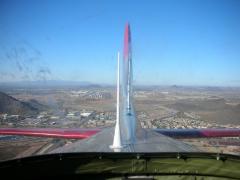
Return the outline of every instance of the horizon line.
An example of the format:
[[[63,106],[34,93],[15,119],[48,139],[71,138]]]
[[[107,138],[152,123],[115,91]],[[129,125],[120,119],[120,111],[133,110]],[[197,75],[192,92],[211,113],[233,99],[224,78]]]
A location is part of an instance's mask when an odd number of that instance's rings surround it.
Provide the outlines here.
[[[19,86],[20,85],[26,86],[28,85],[37,86],[36,82],[37,83],[39,83],[39,85],[44,84],[51,85],[49,86],[60,85],[65,86],[67,85],[63,83],[68,83],[72,85],[92,86],[96,85],[101,86],[116,86],[115,83],[94,82],[87,81],[83,81],[65,80],[28,80],[25,80],[21,81],[0,81],[0,84],[5,85],[10,85],[14,86],[14,84]],[[196,85],[192,84],[166,84],[158,83],[156,84],[136,83],[132,85],[136,87],[139,86],[144,86],[148,87],[155,86],[174,87],[227,87],[232,88],[236,87],[236,88],[240,87],[240,85],[218,85],[214,84],[210,85],[205,84],[199,85],[201,84]],[[54,82],[59,84],[48,84],[50,82]]]

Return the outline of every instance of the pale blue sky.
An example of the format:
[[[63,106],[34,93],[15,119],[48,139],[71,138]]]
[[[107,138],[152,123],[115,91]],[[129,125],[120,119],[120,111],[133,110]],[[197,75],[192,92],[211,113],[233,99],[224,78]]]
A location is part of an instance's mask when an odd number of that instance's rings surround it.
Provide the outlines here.
[[[106,83],[111,84],[115,83],[116,57],[118,49],[122,53],[124,27],[127,21],[130,22],[132,34],[134,80],[135,84],[173,85],[171,84],[185,85],[240,86],[240,0],[145,0],[126,0],[122,1],[92,0],[78,0],[74,1],[64,0],[53,0],[49,1],[39,0],[0,0],[0,81],[11,81],[49,79],[79,81],[89,81],[95,83]]]

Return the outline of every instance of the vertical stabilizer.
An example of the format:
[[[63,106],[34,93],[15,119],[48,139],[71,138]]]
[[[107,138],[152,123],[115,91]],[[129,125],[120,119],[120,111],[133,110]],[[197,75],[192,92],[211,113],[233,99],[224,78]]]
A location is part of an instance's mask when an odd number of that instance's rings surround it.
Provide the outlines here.
[[[127,112],[130,116],[131,114],[131,109],[132,87],[132,57],[131,40],[131,35],[130,26],[128,22],[125,29],[124,38],[124,53],[123,51],[124,57],[123,56],[124,62],[124,84],[125,88],[124,92],[127,104],[126,103]]]
[[[120,54],[118,51],[117,71],[117,96],[116,113],[116,121],[115,130],[114,134],[113,145],[110,146],[114,151],[119,152],[122,147],[121,139],[120,122]]]
[[[123,61],[122,88],[122,112],[121,123],[123,124],[121,128],[123,132],[124,130],[123,137],[124,135],[123,140],[124,144],[126,144],[130,145],[135,143],[136,135],[136,122],[135,111],[133,105],[132,99],[133,97],[132,82],[133,78],[132,65],[132,45],[131,32],[129,23],[127,23],[125,28],[124,37],[123,57]]]

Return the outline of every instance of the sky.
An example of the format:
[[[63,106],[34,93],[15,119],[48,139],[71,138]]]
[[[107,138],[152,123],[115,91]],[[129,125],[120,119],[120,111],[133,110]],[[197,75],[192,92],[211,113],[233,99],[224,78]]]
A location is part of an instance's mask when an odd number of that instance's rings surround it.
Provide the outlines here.
[[[130,23],[132,35],[133,73],[134,84],[145,85],[175,85],[240,86],[240,0],[234,0],[126,0],[120,1],[97,0],[0,0],[0,82],[49,80],[84,81],[101,84],[115,84],[116,76],[117,52],[123,53],[123,36],[126,23]]]

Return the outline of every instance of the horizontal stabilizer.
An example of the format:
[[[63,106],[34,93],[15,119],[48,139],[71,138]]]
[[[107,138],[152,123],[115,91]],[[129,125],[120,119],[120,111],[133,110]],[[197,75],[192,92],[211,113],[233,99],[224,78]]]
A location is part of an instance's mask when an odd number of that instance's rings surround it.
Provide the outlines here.
[[[204,138],[225,137],[240,137],[240,129],[236,129],[230,128],[218,129],[215,128],[211,129],[153,129],[157,132],[164,135],[175,138]]]
[[[76,129],[50,128],[0,128],[0,135],[18,135],[29,136],[44,137],[57,138],[76,139],[84,139],[92,136],[100,131],[100,129]]]

